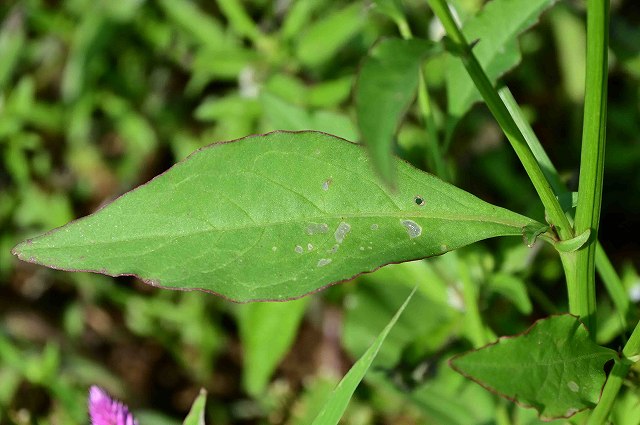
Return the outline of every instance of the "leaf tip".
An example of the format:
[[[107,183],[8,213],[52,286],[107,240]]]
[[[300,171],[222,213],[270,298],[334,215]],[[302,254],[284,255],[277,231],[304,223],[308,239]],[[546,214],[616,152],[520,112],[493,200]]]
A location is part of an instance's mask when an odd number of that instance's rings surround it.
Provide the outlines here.
[[[25,254],[24,252],[27,247],[33,244],[33,243],[32,239],[27,239],[19,243],[10,250],[11,254],[15,256],[19,259],[23,261],[27,261],[29,260],[25,259]]]

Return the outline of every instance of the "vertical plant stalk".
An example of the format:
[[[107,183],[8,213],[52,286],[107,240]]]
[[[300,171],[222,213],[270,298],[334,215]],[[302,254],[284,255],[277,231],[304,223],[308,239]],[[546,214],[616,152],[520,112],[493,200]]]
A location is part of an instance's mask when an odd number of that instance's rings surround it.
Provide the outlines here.
[[[535,157],[527,145],[525,138],[502,101],[497,91],[490,81],[454,19],[445,0],[427,0],[432,9],[443,25],[448,36],[460,56],[465,67],[487,105],[507,137],[523,165],[533,184],[544,206],[549,219],[554,225],[561,240],[573,238],[573,234],[571,226]]]
[[[529,147],[525,136],[481,66],[453,17],[445,0],[427,0],[433,11],[440,20],[447,34],[462,62],[488,107],[508,139],[526,171],[545,209],[548,220],[555,228],[560,240],[570,239],[574,237],[573,228],[568,218],[565,214],[552,188],[534,154]],[[565,274],[567,285],[568,295],[570,300],[578,298],[577,290],[576,253],[560,253]],[[578,314],[578,312],[570,308],[571,313]],[[576,302],[570,302],[570,306],[576,306]]]
[[[569,191],[561,180],[555,167],[544,150],[539,140],[526,120],[522,111],[508,88],[509,87],[503,86],[498,91],[501,98],[524,136],[529,147],[536,158],[556,195],[560,195]],[[620,317],[623,329],[627,328],[627,317],[631,307],[631,303],[620,278],[616,272],[601,244],[597,242],[595,261],[596,268],[604,285],[612,300]],[[572,221],[572,215],[568,213],[569,220]]]
[[[637,359],[640,354],[640,323],[639,321],[622,352],[622,359],[619,359],[615,364],[607,379],[606,383],[603,389],[601,399],[593,411],[589,418],[588,425],[598,425],[605,424],[625,378],[631,366]]]
[[[590,229],[592,235],[588,244],[577,252],[576,257],[577,286],[575,299],[570,299],[570,310],[578,314],[590,331],[590,335],[594,338],[596,332],[595,263],[596,245],[601,208],[605,145],[606,141],[608,46],[609,14],[609,0],[587,0],[587,46],[585,100],[578,198],[575,222],[575,230],[578,235]]]

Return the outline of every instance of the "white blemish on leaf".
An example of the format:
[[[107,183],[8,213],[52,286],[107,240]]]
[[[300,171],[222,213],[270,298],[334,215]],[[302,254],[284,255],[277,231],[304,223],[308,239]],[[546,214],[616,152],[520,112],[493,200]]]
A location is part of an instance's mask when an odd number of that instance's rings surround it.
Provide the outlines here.
[[[326,233],[328,230],[328,225],[325,223],[311,223],[306,227],[306,232],[308,235],[312,235],[322,233]]]
[[[420,236],[422,232],[422,228],[415,222],[411,220],[402,220],[401,222],[402,224],[405,228],[410,238],[414,238]]]
[[[574,381],[569,381],[567,384],[568,388],[573,392],[578,392],[580,388],[578,384]]]
[[[347,223],[345,222],[341,222],[334,233],[335,241],[339,244],[343,242],[346,236],[350,231],[351,230],[351,226]]]
[[[301,254],[302,254],[304,250],[302,246],[298,245],[296,245],[295,250],[296,253]]]
[[[331,263],[332,261],[331,259],[323,258],[322,258],[318,261],[317,266],[318,267],[323,267]]]

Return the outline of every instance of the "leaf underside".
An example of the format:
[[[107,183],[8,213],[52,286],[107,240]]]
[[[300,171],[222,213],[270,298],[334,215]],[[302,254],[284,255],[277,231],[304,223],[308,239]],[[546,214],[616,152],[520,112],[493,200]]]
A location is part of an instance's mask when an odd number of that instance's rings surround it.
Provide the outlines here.
[[[92,271],[113,276],[135,275],[147,283],[165,288],[208,291],[236,301],[277,300],[296,298],[387,264],[434,256],[489,237],[521,234],[521,228],[536,222],[513,212],[491,205],[395,158],[399,178],[396,191],[391,192],[380,183],[372,172],[366,152],[362,147],[327,134],[316,132],[275,132],[205,147],[149,182],[127,193],[95,213],[18,245],[12,252],[23,260],[67,271]]]
[[[582,410],[594,407],[598,400],[605,381],[604,364],[616,356],[615,351],[599,346],[590,340],[587,330],[577,317],[566,314],[540,320],[520,336],[501,338],[495,343],[453,358],[450,363],[455,370],[493,392],[527,407],[534,407],[539,413],[541,418],[545,420],[571,416]]]

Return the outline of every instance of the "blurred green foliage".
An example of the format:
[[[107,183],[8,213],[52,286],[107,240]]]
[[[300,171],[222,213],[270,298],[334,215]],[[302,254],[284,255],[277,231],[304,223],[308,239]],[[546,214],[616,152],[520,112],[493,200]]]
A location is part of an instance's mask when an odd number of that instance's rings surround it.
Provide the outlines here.
[[[305,304],[306,315],[292,322],[276,357],[244,369],[242,353],[266,335],[251,335],[251,321],[260,321],[260,313],[203,294],[170,292],[147,288],[132,279],[58,272],[17,262],[8,252],[19,241],[90,213],[115,197],[158,174],[194,150],[209,143],[277,129],[315,129],[357,140],[351,89],[361,60],[379,37],[398,35],[394,23],[364,1],[168,0],[11,0],[0,3],[0,423],[86,423],[86,391],[90,384],[99,384],[130,405],[142,423],[180,423],[202,386],[208,389],[207,423],[309,423],[352,360],[363,353],[416,282],[420,289],[393,331],[343,420],[346,424],[399,423],[489,424],[505,414],[518,424],[538,424],[533,411],[510,406],[447,368],[446,359],[488,338],[522,331],[533,319],[566,309],[561,267],[549,247],[528,248],[514,240],[492,241],[434,259],[390,267],[311,297]],[[632,237],[639,223],[640,159],[640,9],[634,0],[612,1],[609,133],[601,239],[617,265],[626,264],[622,276],[634,304],[640,300],[639,245]],[[562,2],[544,15],[541,24],[521,38],[522,62],[506,79],[568,183],[575,189],[582,96],[583,10],[578,2]],[[460,121],[444,158],[456,184],[487,200],[542,220],[533,190],[485,108],[476,107]],[[426,168],[428,135],[414,106],[400,128],[396,152],[419,167]],[[447,55],[431,57],[425,67],[440,133],[445,134]],[[401,2],[414,35],[435,38],[439,29],[424,1],[409,0]],[[626,335],[605,296],[601,298],[598,342],[618,348]],[[630,382],[614,413],[621,423],[632,424],[639,401],[637,382]],[[483,6],[481,0],[452,1],[463,22]],[[485,319],[479,331],[473,308]],[[259,332],[279,332],[265,322]],[[259,360],[255,350],[247,358]]]

